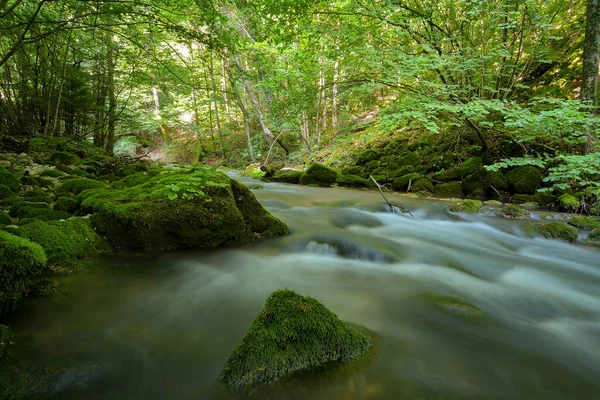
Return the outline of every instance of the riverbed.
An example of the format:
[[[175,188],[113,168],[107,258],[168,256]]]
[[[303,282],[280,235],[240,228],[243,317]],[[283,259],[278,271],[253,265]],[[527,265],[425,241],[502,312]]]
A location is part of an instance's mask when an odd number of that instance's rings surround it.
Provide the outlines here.
[[[444,203],[389,194],[388,199],[409,209],[413,215],[390,213],[378,192],[267,183],[240,177],[243,182],[254,185],[254,193],[267,209],[290,226],[292,235],[244,246],[205,251],[110,255],[94,262],[91,268],[59,279],[65,293],[51,299],[27,300],[7,322],[23,335],[24,343],[16,349],[16,371],[32,377],[21,392],[27,399],[220,399],[224,398],[323,399],[600,399],[600,253],[596,248],[536,238],[523,222],[494,217],[495,208],[488,208],[478,215],[448,213]],[[377,342],[369,359],[351,368],[338,367],[300,374],[282,383],[254,392],[224,393],[216,383],[227,357],[243,335],[271,292],[285,287],[316,298],[345,321],[369,328]]]

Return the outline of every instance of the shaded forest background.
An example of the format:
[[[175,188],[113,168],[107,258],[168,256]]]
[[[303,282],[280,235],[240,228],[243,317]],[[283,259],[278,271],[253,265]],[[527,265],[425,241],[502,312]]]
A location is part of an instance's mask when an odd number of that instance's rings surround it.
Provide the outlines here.
[[[6,151],[35,151],[37,146],[74,144],[88,141],[112,155],[180,162],[199,162],[242,167],[254,162],[298,166],[319,160],[338,167],[355,164],[358,151],[383,144],[409,145],[414,142],[437,148],[436,153],[451,153],[456,161],[478,156],[495,169],[531,164],[544,169],[550,191],[600,186],[600,154],[596,152],[598,55],[600,21],[597,0],[538,0],[489,2],[472,0],[430,2],[393,0],[363,2],[356,0],[325,1],[257,0],[209,1],[205,0],[99,1],[0,0],[0,141]]]

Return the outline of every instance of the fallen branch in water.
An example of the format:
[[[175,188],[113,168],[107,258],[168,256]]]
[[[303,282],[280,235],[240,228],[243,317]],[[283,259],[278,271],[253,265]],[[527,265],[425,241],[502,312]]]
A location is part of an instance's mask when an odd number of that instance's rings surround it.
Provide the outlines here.
[[[383,198],[387,204],[391,207],[391,208],[394,213],[394,207],[398,208],[404,211],[413,217],[415,216],[409,211],[409,210],[402,206],[391,203],[385,196],[382,190],[382,188],[376,180],[370,174],[370,179],[374,182]]]

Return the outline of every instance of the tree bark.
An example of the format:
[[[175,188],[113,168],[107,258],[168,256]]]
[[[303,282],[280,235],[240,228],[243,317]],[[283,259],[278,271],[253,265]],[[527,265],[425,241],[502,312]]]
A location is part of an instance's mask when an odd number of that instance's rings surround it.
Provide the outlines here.
[[[588,0],[586,15],[586,29],[584,46],[582,79],[581,92],[581,100],[596,107],[597,103],[597,96],[600,61],[600,0]],[[587,140],[584,146],[584,153],[587,154],[595,150],[596,139],[593,127],[587,134]],[[597,113],[597,110],[592,111]]]

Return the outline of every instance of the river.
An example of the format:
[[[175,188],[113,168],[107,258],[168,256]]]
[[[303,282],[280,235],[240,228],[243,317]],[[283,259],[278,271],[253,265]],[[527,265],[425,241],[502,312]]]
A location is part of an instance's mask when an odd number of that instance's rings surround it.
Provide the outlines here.
[[[206,399],[241,398],[296,399],[600,399],[600,251],[590,247],[534,238],[523,222],[494,218],[492,209],[477,215],[447,213],[442,202],[389,195],[390,200],[408,207],[415,216],[390,214],[377,192],[268,183],[259,183],[254,194],[271,212],[289,225],[292,235],[236,248],[139,255],[112,255],[97,261],[94,267],[59,279],[66,293],[50,299],[27,300],[8,322],[14,330],[22,332],[25,344],[17,347],[16,365],[34,377],[26,387],[26,399]],[[230,352],[242,337],[272,291],[286,287],[318,299],[343,320],[368,327],[377,338],[372,357],[354,368],[337,368],[298,375],[283,383],[254,393],[223,393],[215,383]],[[257,181],[241,178],[244,183],[257,185]]]

